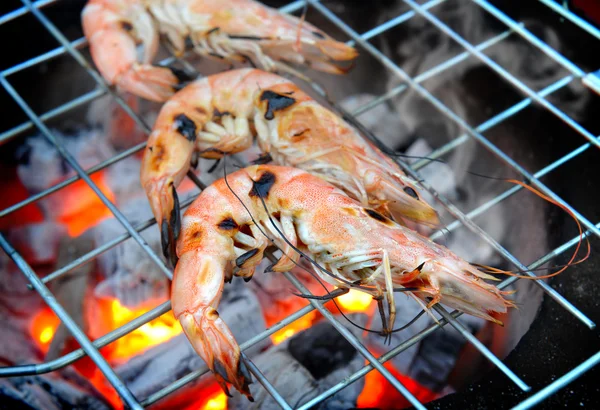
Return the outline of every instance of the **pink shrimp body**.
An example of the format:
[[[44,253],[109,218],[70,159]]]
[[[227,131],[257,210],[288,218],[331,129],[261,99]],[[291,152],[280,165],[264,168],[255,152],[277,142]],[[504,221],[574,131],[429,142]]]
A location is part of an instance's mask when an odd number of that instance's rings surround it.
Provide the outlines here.
[[[145,7],[143,1],[117,0],[90,0],[86,5],[82,13],[82,24],[84,33],[89,42],[91,55],[99,71],[109,84],[118,86],[122,89],[147,99],[160,102],[169,98],[174,92],[174,88],[178,83],[177,77],[167,68],[152,66],[151,63],[157,51],[159,36],[154,19]],[[142,55],[139,59],[136,44],[139,40],[142,44]]]
[[[219,158],[225,153],[231,154],[245,150],[251,146],[254,136],[258,136],[258,144],[263,151],[270,154],[275,163],[301,168],[332,183],[366,206],[372,207],[400,222],[406,219],[431,226],[439,224],[436,211],[419,196],[415,182],[392,161],[338,116],[315,101],[290,81],[274,74],[255,69],[239,69],[203,78],[188,85],[169,100],[161,110],[149,139],[142,161],[141,180],[163,234],[163,247],[168,258],[174,260],[171,244],[177,239],[179,215],[175,190],[187,172],[194,151],[207,158]]]
[[[252,0],[90,0],[82,12],[83,31],[89,41],[92,58],[103,76],[108,82],[137,95],[155,101],[165,101],[174,93],[179,81],[175,74],[169,69],[150,65],[157,52],[160,33],[169,41],[178,55],[182,55],[188,46],[198,54],[231,62],[248,60],[269,71],[287,71],[302,76],[288,64],[309,66],[317,70],[338,74],[346,72],[350,67],[344,67],[340,63],[352,61],[357,55],[356,49],[334,40],[317,28],[292,16],[285,15]],[[138,58],[136,46],[140,42],[142,57]]]
[[[252,379],[240,358],[239,347],[227,326],[219,317],[217,309],[225,281],[235,275],[250,279],[262,258],[265,248],[275,242],[284,255],[271,269],[277,272],[290,270],[301,256],[294,248],[301,250],[332,275],[314,269],[322,278],[339,287],[346,288],[355,286],[375,296],[386,296],[391,307],[393,303],[393,287],[417,288],[411,295],[427,302],[429,308],[438,302],[476,316],[499,323],[493,316],[493,312],[503,313],[514,304],[504,298],[497,288],[483,281],[492,277],[478,270],[445,248],[365,207],[322,179],[296,168],[262,165],[245,168],[215,182],[202,193],[184,214],[181,235],[177,245],[179,261],[176,267],[171,296],[173,310],[194,348],[215,374],[220,384],[226,389],[228,382],[250,398],[248,386]]]

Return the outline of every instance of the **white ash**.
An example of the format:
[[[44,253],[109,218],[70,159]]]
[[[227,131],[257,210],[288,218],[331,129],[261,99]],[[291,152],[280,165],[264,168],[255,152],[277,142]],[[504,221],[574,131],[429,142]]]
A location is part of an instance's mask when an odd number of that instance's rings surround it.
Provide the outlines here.
[[[364,366],[364,359],[327,321],[322,321],[262,353],[252,360],[266,378],[282,396],[291,407],[297,408],[357,371]],[[256,379],[249,387],[255,401],[251,403],[237,391],[231,392],[233,396],[228,403],[230,409],[264,409],[279,408],[275,401]],[[364,386],[364,377],[348,386],[321,404],[319,409],[345,409],[355,407],[357,398]],[[364,325],[365,315],[352,315],[352,319]],[[350,328],[354,335],[360,337],[360,329]]]
[[[373,108],[357,116],[358,121],[375,135],[388,147],[394,147],[404,142],[399,140],[401,136],[408,135],[408,131],[402,118],[390,108],[386,103],[377,105]],[[371,102],[377,97],[373,95],[364,93],[349,96],[340,102],[340,106],[351,113]]]
[[[115,203],[121,212],[125,214],[127,218],[139,222],[152,216],[150,207],[140,182],[140,160],[134,156],[130,156],[115,163],[106,168],[106,184],[114,195]],[[143,198],[146,202],[138,201],[139,198]]]
[[[365,338],[368,345],[373,347],[379,352],[383,352],[389,350],[391,346],[395,346],[414,336],[426,328],[432,323],[432,319],[428,315],[424,315],[410,326],[402,331],[393,333],[391,337],[391,344],[386,344],[384,337],[377,333],[368,333]],[[422,309],[421,305],[416,302],[412,297],[398,293],[394,296],[397,314],[395,326],[396,329],[404,325],[414,318]],[[403,374],[408,374],[415,359],[419,355],[419,351],[421,342],[413,345],[392,359],[391,360],[395,367]],[[381,318],[378,310],[375,309],[371,318],[371,329],[378,332],[382,330]]]
[[[205,366],[203,361],[192,348],[185,335],[182,334],[133,358],[115,370],[136,397],[144,398],[191,372]],[[220,316],[228,326],[239,344],[243,343],[266,329],[262,311],[256,297],[241,278],[234,278],[231,284],[225,285],[222,299],[218,308]],[[270,345],[270,339],[268,338],[246,350],[246,354],[252,357]],[[194,385],[182,388],[189,394],[193,392],[198,386]]]
[[[417,381],[424,386],[435,392],[442,392],[444,388],[448,385],[448,378],[458,363],[459,353],[468,343],[464,337],[455,329],[451,325],[446,325],[443,330],[438,330],[421,341],[419,345],[419,351],[405,374]],[[460,322],[472,333],[476,333],[483,325],[485,321],[482,319],[467,315],[461,315]],[[461,367],[470,367],[471,363],[461,363]],[[430,319],[428,325],[433,323]]]
[[[76,408],[96,410],[109,410],[111,407],[104,397],[84,378],[68,367],[60,371],[60,376],[54,373],[38,376],[39,375],[20,377],[16,377],[0,379],[0,400],[2,408],[26,408],[32,410],[58,410],[68,408]]]
[[[5,366],[27,364],[33,362],[41,362],[43,358],[42,353],[29,334],[28,323],[28,311],[19,311],[17,306],[15,307],[11,305],[6,307],[4,305],[9,305],[12,298],[7,298],[3,296],[0,300],[0,331],[3,337],[3,341],[0,345],[0,365]],[[25,294],[22,298],[31,302],[34,298]],[[29,303],[27,307],[38,307],[39,303]],[[9,290],[0,288],[3,293]]]
[[[52,264],[57,260],[58,245],[61,238],[66,235],[67,231],[66,227],[60,223],[52,221],[45,221],[38,223],[34,223],[14,228],[9,231],[7,239],[18,252],[22,256],[31,264]]]
[[[87,122],[93,127],[101,129],[109,140],[112,146],[118,149],[124,149],[129,148],[146,141],[147,135],[142,127],[137,124],[135,120],[130,117],[111,95],[107,94],[91,102],[86,117]],[[142,121],[149,127],[154,123],[161,106],[160,104],[139,98],[131,94],[123,93],[123,99],[139,116]]]
[[[37,292],[30,290],[27,286],[29,282],[23,273],[5,252],[0,252],[0,317],[12,326],[18,326],[21,331],[26,332],[26,329],[31,319],[32,312],[36,312],[43,307],[46,306],[42,299]],[[4,357],[16,359],[15,355],[0,355],[0,357]],[[14,338],[8,338],[7,340],[18,341]],[[43,268],[38,270],[38,272],[44,272]],[[0,344],[3,347],[9,344]]]
[[[501,262],[500,257],[491,246],[466,229],[457,229],[451,232],[442,231],[443,237],[438,241],[460,256],[468,261],[493,265]],[[454,203],[463,201],[457,180],[457,176],[453,169],[447,164],[442,162],[432,161],[419,170],[419,174],[435,191]],[[486,218],[478,219],[477,224],[487,232],[494,233],[495,237],[500,238],[504,236],[506,228],[504,210],[500,205],[486,211]],[[418,157],[425,157],[434,149],[423,139],[417,139],[406,151],[407,155]],[[420,192],[427,202],[435,206],[440,216],[442,224],[449,222],[454,219],[435,199],[427,190],[423,189]],[[482,193],[476,199],[477,203],[484,203],[494,198],[494,193]],[[409,158],[405,161],[410,164],[417,162],[417,158]],[[428,230],[423,234],[432,234],[433,230]]]
[[[27,139],[16,154],[20,161],[17,172],[21,181],[30,193],[36,193],[48,188],[64,179],[76,174],[56,149],[53,144],[48,141],[45,136],[38,134]],[[86,169],[110,158],[116,154],[114,150],[108,143],[104,134],[96,130],[83,129],[72,135],[68,135],[52,128],[52,133],[55,137],[77,161],[82,168]]]
[[[48,286],[56,299],[77,326],[85,332],[87,328],[84,318],[84,302],[95,264],[86,263],[75,268],[68,273],[52,281]],[[93,250],[94,242],[88,233],[75,238],[64,236],[60,242],[56,267],[63,266],[69,262],[84,255]],[[68,342],[75,340],[62,321],[54,334],[45,359],[47,361],[54,360],[60,356]]]
[[[382,49],[389,56],[400,63],[401,67],[413,77],[465,51],[460,45],[425,18],[411,18],[401,25],[402,35],[381,37]],[[520,36],[511,36],[486,49],[484,53],[514,76],[520,79],[533,90],[538,90],[560,79],[568,73],[563,67]],[[436,7],[435,15],[471,44],[478,44],[501,33],[496,24],[489,24],[495,18],[469,0],[444,2]],[[472,68],[486,65],[480,59],[472,57],[426,80],[423,85],[436,94],[442,84],[462,77]],[[529,20],[521,22],[541,40],[560,53],[565,50],[560,37],[554,29],[536,20]],[[397,16],[407,10],[401,1],[382,12],[379,22],[381,23]],[[568,110],[578,117],[581,113],[581,108],[589,97],[580,94]],[[584,89],[580,82],[573,82],[566,87],[574,90]],[[390,83],[397,85],[401,82],[398,76],[392,76]]]
[[[167,299],[169,288],[168,279],[164,273],[133,238],[129,238],[120,244],[108,250],[97,257],[100,273],[105,279],[96,286],[94,293],[99,297],[116,297],[125,306],[132,308],[140,307],[150,301],[162,301]],[[102,222],[93,229],[93,232],[97,247],[124,233],[125,229],[117,219],[109,219]],[[162,255],[160,235],[155,225],[141,232],[141,236],[158,255]],[[129,219],[133,223],[140,222],[149,216],[140,213],[139,221]],[[129,207],[132,211],[144,208],[140,207]],[[147,203],[145,198],[135,202]]]
[[[419,174],[436,192],[441,194],[451,200],[457,199],[457,184],[455,175],[453,170],[449,165],[442,162],[432,161],[425,166],[419,169]],[[412,157],[427,157],[434,149],[423,139],[418,139],[412,143],[406,151],[406,155]],[[435,199],[428,191],[422,190],[421,192],[427,202],[431,204],[435,204]],[[420,160],[417,158],[407,158],[402,160],[408,164],[413,164]]]

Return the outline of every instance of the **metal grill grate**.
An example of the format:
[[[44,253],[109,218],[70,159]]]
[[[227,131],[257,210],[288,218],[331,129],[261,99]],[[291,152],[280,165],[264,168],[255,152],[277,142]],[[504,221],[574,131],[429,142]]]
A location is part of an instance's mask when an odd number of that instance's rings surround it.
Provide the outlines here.
[[[310,5],[350,37],[352,43],[373,57],[401,80],[402,84],[352,113],[358,116],[409,88],[428,101],[449,119],[463,128],[467,132],[435,151],[428,157],[439,158],[472,138],[542,192],[570,209],[586,229],[585,235],[600,236],[600,225],[589,221],[540,181],[542,177],[581,154],[593,145],[600,147],[600,140],[545,98],[574,81],[582,81],[592,88],[599,80],[595,73],[587,73],[539,39],[524,27],[485,0],[472,1],[508,26],[505,32],[478,45],[471,44],[428,11],[445,1],[432,0],[420,5],[411,0],[404,0],[410,10],[362,34],[355,31],[317,0],[307,0]],[[154,224],[154,219],[133,226],[91,180],[90,175],[142,150],[145,144],[139,144],[87,170],[82,169],[46,126],[45,122],[109,93],[146,133],[150,128],[120,97],[111,90],[78,50],[88,45],[84,38],[70,42],[44,14],[42,8],[59,0],[22,1],[23,7],[0,17],[0,25],[30,13],[39,21],[62,46],[0,72],[0,83],[31,120],[0,134],[0,144],[36,127],[42,132],[75,171],[77,175],[0,212],[0,219],[81,179],[87,183],[127,231],[101,246],[41,279],[0,233],[0,245],[81,345],[79,349],[47,363],[0,368],[2,377],[47,373],[69,365],[88,354],[129,407],[139,409],[152,404],[207,372],[206,367],[193,372],[146,398],[135,398],[100,354],[99,349],[168,311],[171,304],[164,303],[121,327],[91,342],[54,298],[45,284],[94,258],[132,236],[169,279],[172,273],[139,234]],[[456,65],[469,57],[475,57],[524,94],[527,98],[473,128],[419,84]],[[589,141],[531,175],[482,134],[536,102]],[[447,311],[436,305],[435,310],[444,318],[439,325],[432,325],[378,358],[374,357],[319,301],[310,300],[310,305],[291,315],[281,322],[241,345],[242,351],[259,342],[290,323],[316,309],[371,363],[299,408],[307,409],[321,402],[374,369],[378,371],[418,409],[425,408],[382,364],[448,323],[495,365],[520,389],[527,392],[531,388],[471,334],[457,319],[461,313]],[[367,40],[407,21],[416,16],[421,16],[463,47],[464,52],[413,78]],[[62,55],[71,55],[101,87],[41,115],[35,113],[9,82],[8,77],[21,71]],[[537,92],[483,54],[483,50],[514,34],[519,35],[570,72],[565,77]],[[520,186],[511,188],[465,215],[425,182],[423,184],[456,219],[447,229],[451,230],[465,226],[494,248],[509,263],[533,276],[531,271],[577,245],[578,237],[569,240],[529,266],[524,265],[471,220],[521,190]],[[518,405],[519,409],[529,408],[543,400],[600,362],[599,352]],[[545,282],[535,281],[544,292],[590,329],[595,328],[595,323]],[[600,31],[551,0],[540,1],[599,40]],[[243,355],[249,369],[283,409],[292,408],[248,358]],[[417,171],[431,161],[421,160],[411,166],[401,163],[410,175],[420,180]],[[293,13],[304,6],[304,1],[295,1],[280,10]],[[290,274],[285,276],[304,294],[309,291]],[[498,286],[504,288],[518,279],[510,277]],[[205,186],[191,174],[192,178],[201,189]],[[162,63],[169,63],[176,60],[173,56]],[[191,204],[190,199],[181,206]],[[438,231],[433,238],[442,234]]]

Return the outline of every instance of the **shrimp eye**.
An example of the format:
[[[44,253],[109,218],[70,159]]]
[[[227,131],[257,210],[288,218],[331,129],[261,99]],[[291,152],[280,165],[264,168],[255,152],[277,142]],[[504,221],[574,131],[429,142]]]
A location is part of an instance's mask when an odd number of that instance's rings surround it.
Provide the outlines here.
[[[404,192],[408,194],[410,196],[418,200],[419,200],[419,197],[415,190],[411,187],[407,187],[409,186],[403,188]]]
[[[131,32],[134,28],[132,24],[127,21],[121,21],[120,24],[124,31]]]
[[[377,212],[371,209],[365,208],[364,207],[365,212],[372,218],[383,223],[385,223],[387,224],[391,222],[389,219]]]

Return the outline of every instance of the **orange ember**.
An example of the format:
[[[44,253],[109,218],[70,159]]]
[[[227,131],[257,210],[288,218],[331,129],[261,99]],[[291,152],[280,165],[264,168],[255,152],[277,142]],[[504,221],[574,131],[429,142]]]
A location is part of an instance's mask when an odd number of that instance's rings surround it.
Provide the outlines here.
[[[148,323],[101,349],[101,353],[110,361],[127,359],[152,347],[167,341],[183,331],[171,311]],[[357,401],[357,408],[389,408],[400,409],[410,407],[409,403],[378,371],[370,371],[365,378],[365,386]],[[102,313],[98,317],[106,320],[107,328],[114,329],[121,326],[149,310],[145,309],[132,310],[124,306],[116,299],[105,299],[98,302],[98,307]],[[48,308],[44,308],[31,321],[30,332],[43,352],[47,351],[60,321]],[[184,410],[223,410],[227,408],[227,397],[218,385],[214,383],[199,392],[197,401],[188,406]],[[272,342],[276,345],[314,324],[321,316],[318,311],[312,311],[271,335]],[[94,365],[90,361],[87,365],[87,377],[113,406],[117,410],[123,409],[123,405],[116,392]],[[346,312],[364,312],[374,307],[371,295],[352,290],[347,294],[337,298],[338,305]],[[408,377],[401,374],[388,362],[384,365],[410,391],[423,403],[436,399],[438,395]],[[85,361],[87,357],[75,364]],[[75,344],[72,348],[79,347]],[[332,311],[332,306],[328,306]]]
[[[198,401],[192,406],[189,406],[187,410],[223,410],[227,409],[227,397],[221,388],[218,384],[214,383],[214,384],[202,389],[202,398]]]
[[[366,293],[351,289],[347,294],[340,296],[336,299],[339,305],[347,311],[350,312],[363,312],[367,311],[371,304],[373,300],[372,296]]]
[[[377,371],[373,370],[366,375],[364,388],[357,400],[357,408],[386,408],[401,409],[411,407],[411,405],[406,398],[391,385],[388,380]],[[395,377],[423,404],[438,398],[438,394],[421,385],[412,379],[398,372],[389,361],[383,364],[392,374]]]
[[[289,338],[300,331],[310,327],[314,322],[317,315],[317,311],[311,311],[302,317],[293,322],[276,332],[271,335],[271,339],[275,345],[279,344],[285,340]]]
[[[371,295],[355,290],[351,290],[346,294],[338,297],[336,300],[339,306],[347,313],[366,312],[371,307],[372,297]],[[309,327],[318,320],[321,316],[317,311],[313,311],[295,321],[271,335],[271,339],[275,345],[282,342],[297,333]],[[267,320],[269,326],[273,325],[277,320],[282,320],[285,316],[273,320],[275,318],[266,318],[271,320]],[[329,308],[332,312],[337,313],[337,309],[328,302]],[[286,312],[288,315],[290,312]]]
[[[108,381],[99,369],[93,365],[93,369],[92,374],[88,376],[88,379],[94,386],[112,406],[116,410],[124,410],[124,405],[118,393]]]
[[[154,346],[162,343],[181,333],[182,329],[170,311],[163,315],[125,335],[109,345],[102,351],[108,360],[124,359],[140,353]],[[46,352],[61,321],[47,308],[43,308],[34,318],[31,323],[30,331],[42,351]],[[119,301],[115,299],[100,302],[99,306],[108,318],[110,329],[116,329],[151,309],[131,310],[121,305]]]
[[[183,332],[178,322],[174,317],[171,311],[170,311],[148,323],[143,325],[132,332],[118,339],[109,346],[111,346],[110,359],[126,359],[142,352],[153,346],[160,344]],[[126,307],[122,306],[118,300],[113,299],[101,304],[104,311],[108,311],[112,320],[112,324],[111,328],[117,328],[136,318],[151,309],[146,308],[131,310]]]
[[[56,330],[60,324],[60,319],[53,313],[51,309],[46,307],[40,310],[39,312],[30,323],[30,333],[32,336],[38,343],[39,348],[45,353],[47,352]]]
[[[3,210],[17,203],[27,199],[29,197],[29,193],[18,177],[16,167],[9,166],[0,163],[0,190],[3,194],[0,198],[0,209]],[[43,221],[44,217],[37,203],[31,203],[6,216],[0,218],[0,231],[2,231],[20,226]]]
[[[57,216],[58,221],[66,225],[70,236],[75,237],[79,235],[89,228],[95,226],[104,219],[112,217],[112,213],[88,185],[84,180],[78,180],[60,191],[61,198],[64,198],[64,210],[61,214]],[[105,181],[105,173],[101,171],[95,173],[90,176],[92,180],[107,197],[112,202],[114,202],[114,195],[108,187]]]

